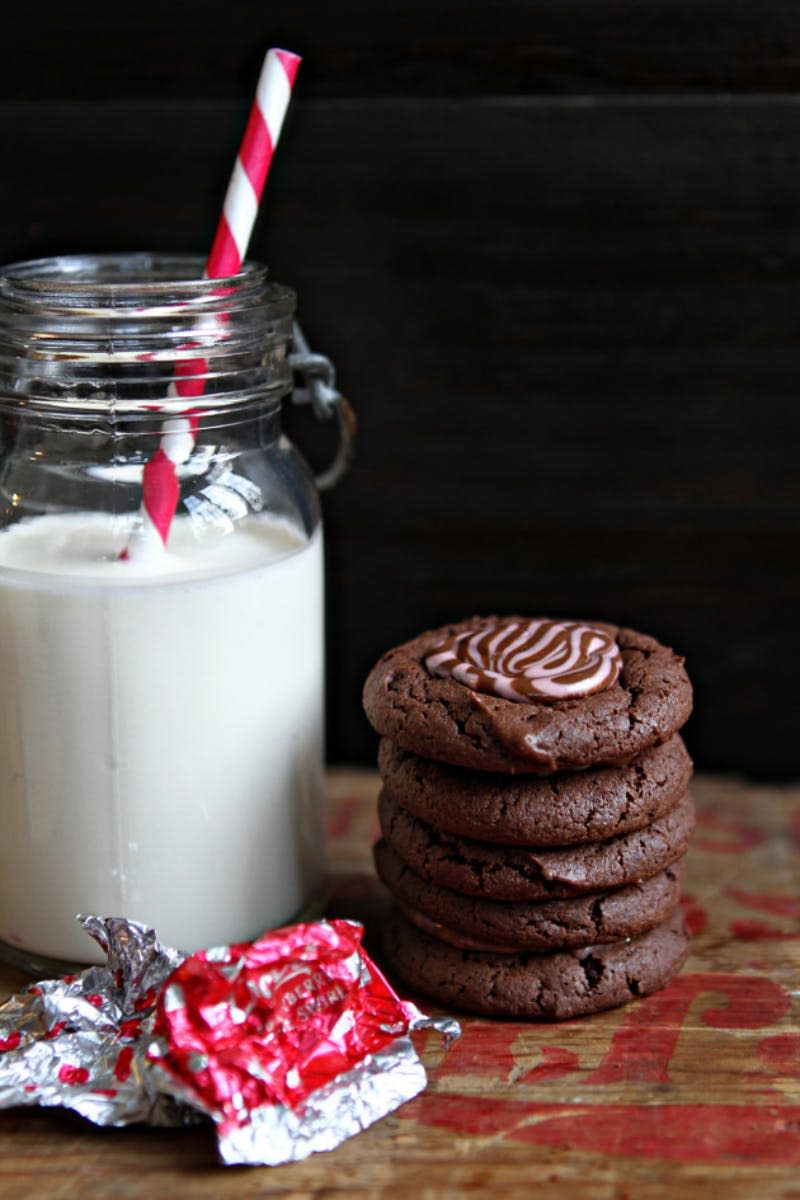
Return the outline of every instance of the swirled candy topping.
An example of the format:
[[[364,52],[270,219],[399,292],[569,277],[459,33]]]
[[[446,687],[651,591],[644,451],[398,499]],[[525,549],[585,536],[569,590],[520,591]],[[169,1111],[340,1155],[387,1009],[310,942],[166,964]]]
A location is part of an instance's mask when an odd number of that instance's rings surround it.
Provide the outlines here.
[[[450,677],[476,691],[494,694],[510,701],[557,700],[585,696],[604,690],[616,681],[622,665],[620,650],[614,639],[605,631],[588,625],[567,621],[506,619],[446,637],[434,646],[425,659],[425,666],[432,675]]]

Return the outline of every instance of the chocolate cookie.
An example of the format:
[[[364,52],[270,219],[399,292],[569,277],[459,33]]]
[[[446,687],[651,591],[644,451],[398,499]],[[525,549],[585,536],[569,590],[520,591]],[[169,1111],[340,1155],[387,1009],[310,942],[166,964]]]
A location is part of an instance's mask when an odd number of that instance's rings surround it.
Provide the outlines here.
[[[430,631],[386,653],[369,674],[364,689],[364,707],[373,728],[405,749],[426,758],[478,770],[508,773],[545,773],[627,763],[646,747],[664,742],[682,726],[691,712],[692,690],[680,657],[647,635],[597,622],[592,627],[615,640],[622,661],[617,679],[593,693],[564,699],[530,697],[521,702],[474,689],[451,676],[438,677],[425,665],[442,643],[468,633],[477,635],[502,621],[498,617],[476,618]],[[525,621],[521,618],[506,618],[502,622]]]
[[[386,927],[385,951],[392,968],[406,984],[443,1004],[459,1010],[496,1017],[562,1020],[611,1008],[660,989],[678,972],[688,954],[688,939],[679,910],[655,928],[629,941],[545,954],[524,953],[508,954],[467,951],[442,943],[415,927],[397,912]]]
[[[636,936],[665,920],[678,903],[685,869],[679,862],[646,880],[609,891],[565,899],[534,902],[512,902],[482,899],[442,888],[417,876],[382,839],[373,850],[378,874],[410,921],[440,940],[464,949],[549,951],[617,941]]]
[[[384,789],[379,799],[378,812],[383,835],[401,859],[421,877],[458,892],[499,900],[529,900],[552,899],[615,888],[645,879],[661,871],[685,853],[694,825],[694,806],[689,793],[665,816],[643,829],[601,842],[563,848],[530,848],[499,846],[440,832],[407,812]]]
[[[691,775],[692,763],[678,734],[662,745],[646,749],[626,766],[560,774],[548,778],[472,772],[419,758],[384,738],[380,744],[378,763],[386,790],[408,811],[440,830],[472,838],[510,845],[557,846],[599,841],[644,827],[670,810],[685,793]]]

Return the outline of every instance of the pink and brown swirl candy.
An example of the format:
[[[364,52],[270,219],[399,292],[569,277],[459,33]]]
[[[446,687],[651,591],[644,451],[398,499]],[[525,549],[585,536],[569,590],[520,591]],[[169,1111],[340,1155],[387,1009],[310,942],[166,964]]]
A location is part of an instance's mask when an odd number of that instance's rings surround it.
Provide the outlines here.
[[[433,675],[452,678],[475,691],[494,694],[506,700],[524,703],[539,700],[559,700],[585,696],[607,689],[617,680],[622,664],[620,650],[614,638],[604,630],[577,622],[511,618],[501,619],[476,631],[461,632],[444,638],[434,646],[425,658],[425,667]]]

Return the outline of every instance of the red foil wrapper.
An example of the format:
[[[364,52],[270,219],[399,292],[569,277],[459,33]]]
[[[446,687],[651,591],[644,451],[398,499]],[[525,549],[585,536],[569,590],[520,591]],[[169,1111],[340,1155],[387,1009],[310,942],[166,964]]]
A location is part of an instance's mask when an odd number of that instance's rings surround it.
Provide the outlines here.
[[[426,1019],[413,1005],[401,1002],[361,947],[362,928],[350,921],[338,920],[291,926],[271,932],[256,942],[204,951],[187,958],[169,977],[157,1002],[154,1036],[147,1055],[164,1075],[164,1089],[210,1116],[217,1125],[220,1153],[226,1163],[275,1164],[300,1159],[317,1150],[330,1149],[417,1094],[426,1084],[426,1074],[407,1035],[412,1028],[436,1027],[449,1041],[460,1032],[455,1021]]]

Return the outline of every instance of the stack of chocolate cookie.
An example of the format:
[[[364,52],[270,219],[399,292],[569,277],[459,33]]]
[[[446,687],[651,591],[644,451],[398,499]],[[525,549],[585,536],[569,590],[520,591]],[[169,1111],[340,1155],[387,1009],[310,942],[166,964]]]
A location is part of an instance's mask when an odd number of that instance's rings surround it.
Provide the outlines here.
[[[378,873],[396,901],[385,936],[390,965],[406,983],[456,1009],[497,1016],[565,1018],[613,1007],[662,987],[681,967],[689,946],[678,906],[685,853],[695,820],[688,786],[692,765],[678,732],[691,712],[691,688],[680,657],[648,636],[603,624],[493,617],[476,618],[426,633],[388,653],[374,667],[363,690],[366,714],[383,738],[378,756],[383,788],[378,806],[383,837],[374,850]]]

